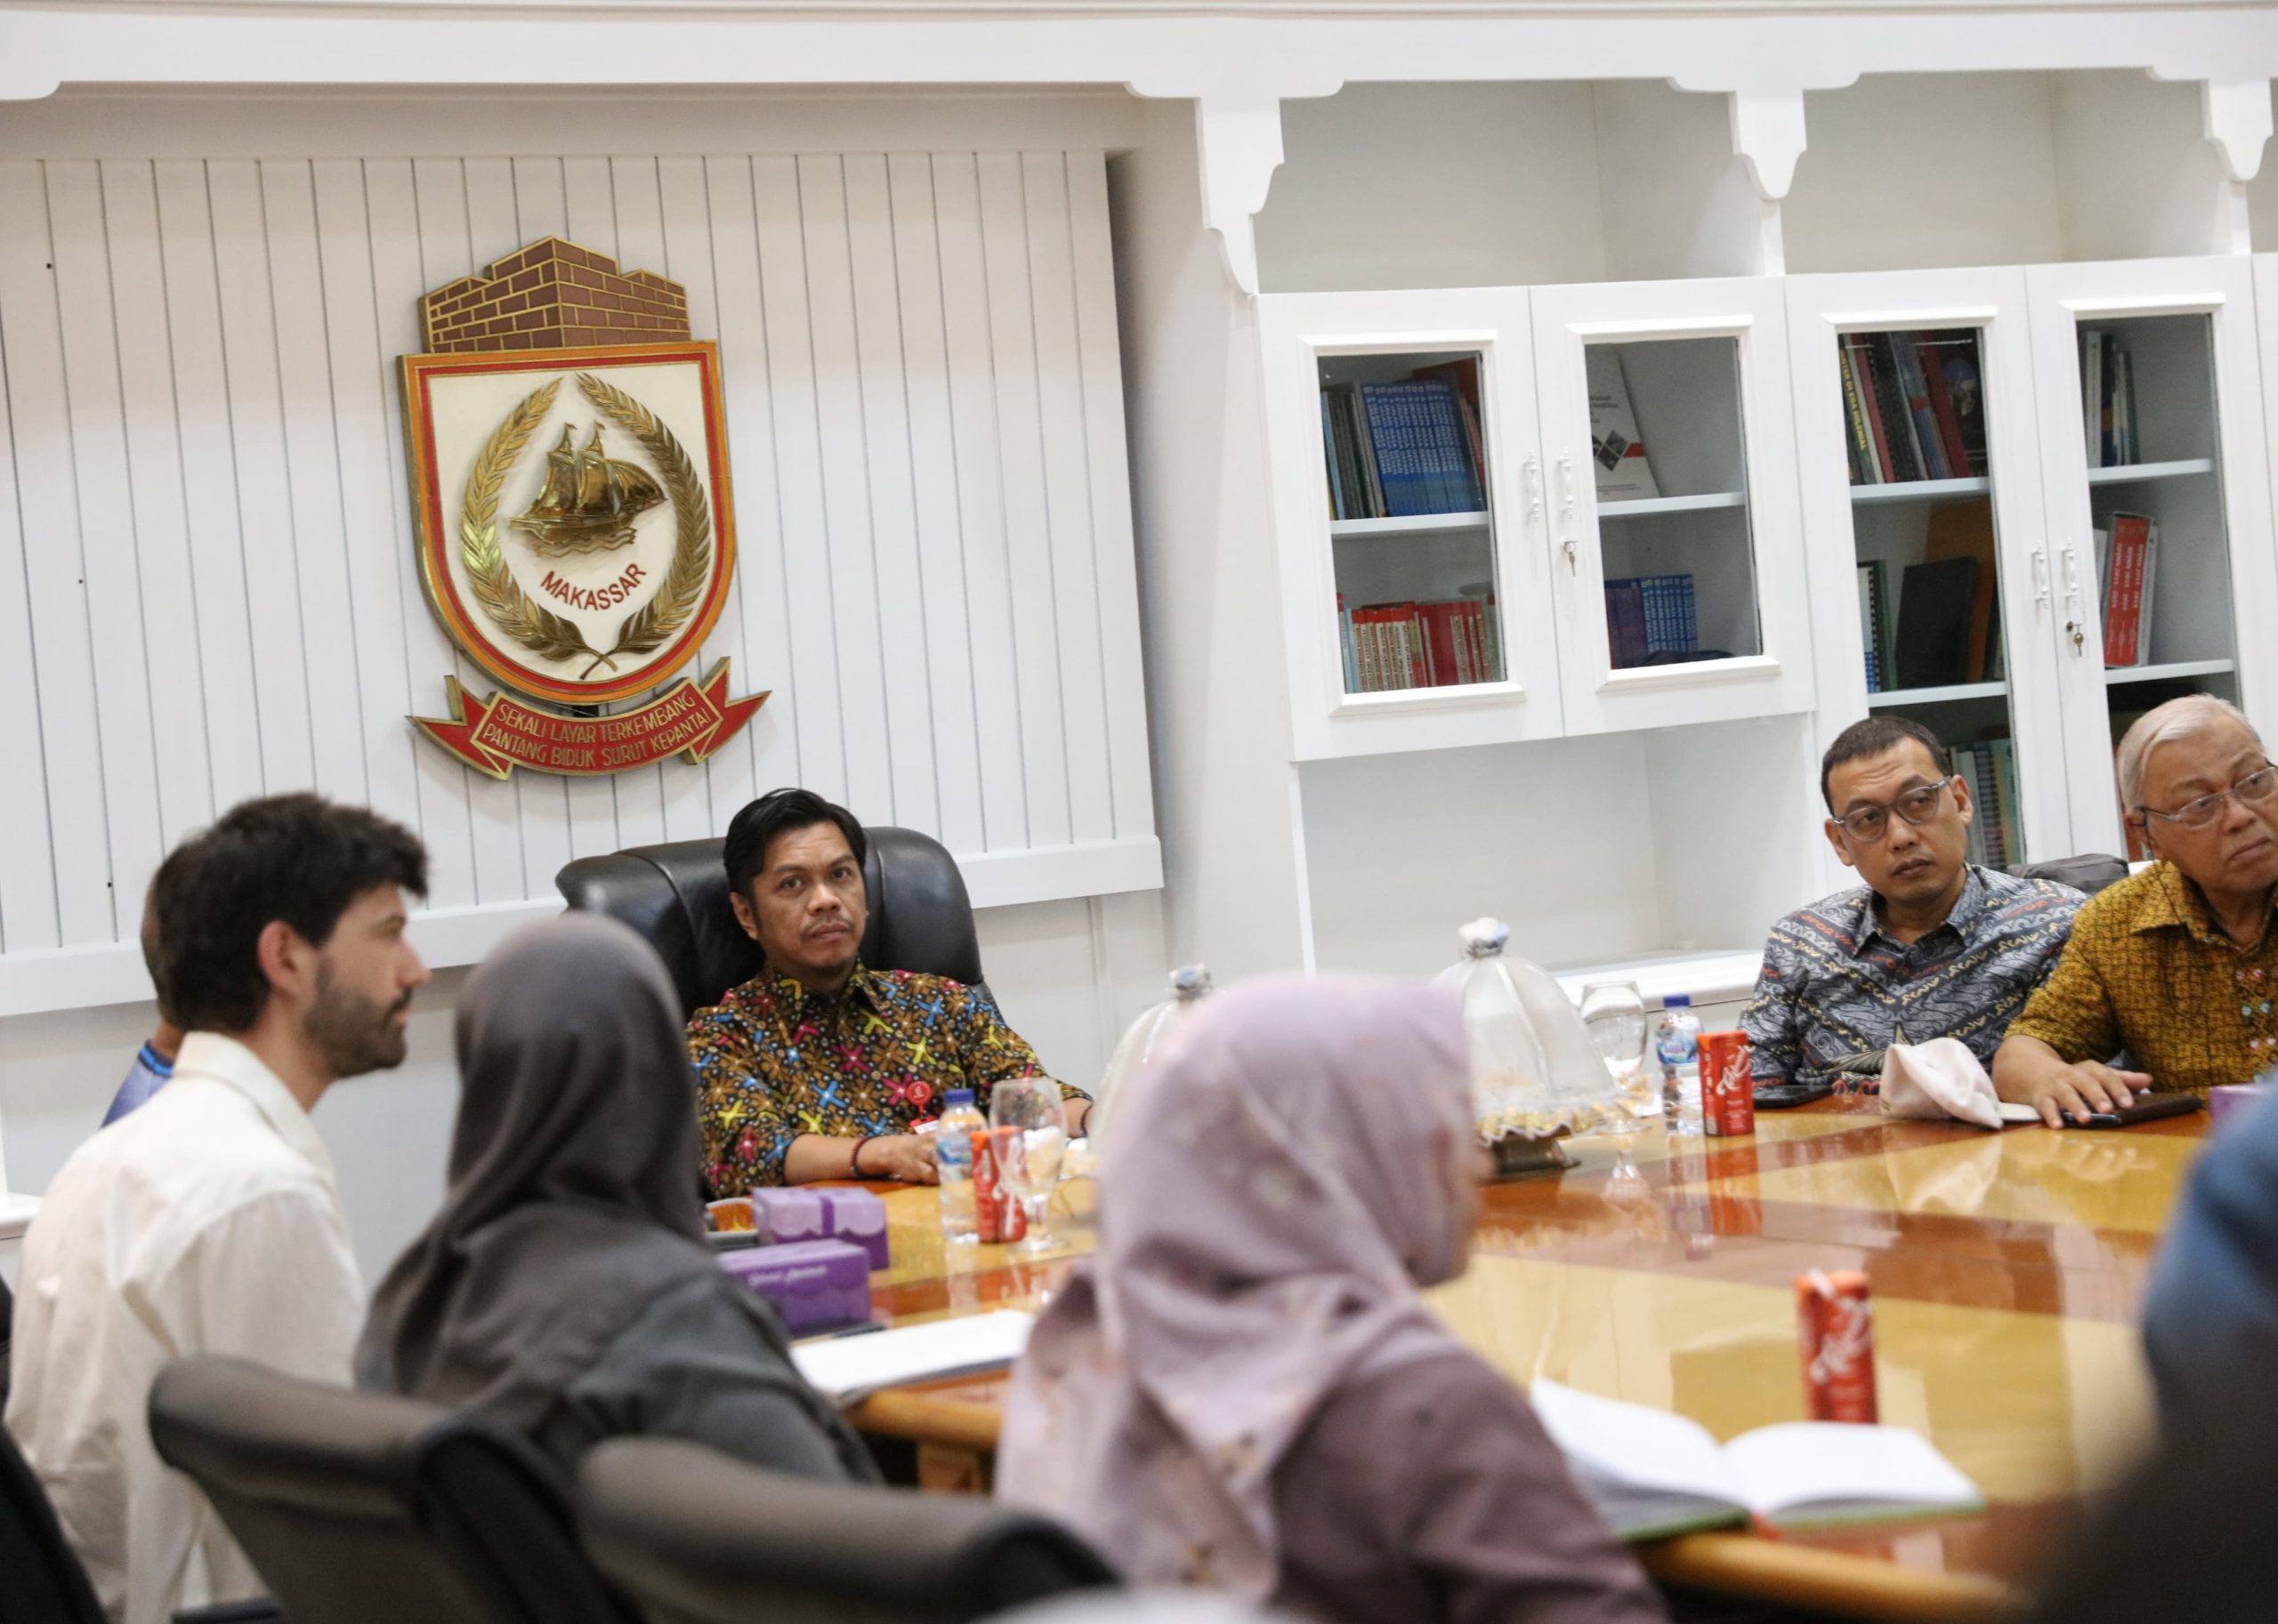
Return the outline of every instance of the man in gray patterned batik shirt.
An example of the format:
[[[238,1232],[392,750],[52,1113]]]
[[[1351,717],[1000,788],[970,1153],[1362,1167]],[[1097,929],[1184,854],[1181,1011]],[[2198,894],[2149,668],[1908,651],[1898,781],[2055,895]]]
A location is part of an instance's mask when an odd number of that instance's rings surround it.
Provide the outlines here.
[[[1822,763],[1827,835],[1838,856],[1867,883],[1820,901],[1781,919],[1771,931],[1753,999],[1743,1014],[1757,1086],[1852,1081],[1873,1087],[1882,1050],[1892,1043],[1956,1037],[1986,1065],[2024,1001],[2056,966],[2082,895],[2050,881],[2019,878],[1967,861],[1967,828],[1975,813],[1964,780],[1952,774],[1944,747],[1930,731],[1908,718],[1885,715],[1853,724],[1833,742]]]

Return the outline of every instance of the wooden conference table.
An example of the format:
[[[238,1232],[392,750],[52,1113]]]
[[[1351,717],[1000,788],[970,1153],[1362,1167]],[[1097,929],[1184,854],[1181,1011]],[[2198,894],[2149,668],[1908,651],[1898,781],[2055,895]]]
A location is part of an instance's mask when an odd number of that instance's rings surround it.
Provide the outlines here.
[[[2151,1399],[2134,1321],[2155,1243],[2206,1127],[2203,1114],[2103,1133],[1887,1121],[1872,1104],[1829,1101],[1797,1112],[1761,1114],[1752,1138],[1668,1141],[1657,1130],[1634,1143],[1627,1170],[1603,1140],[1571,1141],[1579,1170],[1490,1188],[1468,1275],[1429,1296],[1458,1336],[1517,1383],[1540,1377],[1692,1416],[1720,1438],[1803,1414],[1793,1279],[1810,1267],[1864,1269],[1876,1306],[1881,1419],[1921,1430],[1982,1488],[1989,1509],[1975,1515],[1812,1534],[1692,1534],[1640,1547],[1650,1571],[1671,1583],[1869,1618],[1963,1620],[2014,1618],[2035,1569],[2068,1526],[2085,1491],[2111,1478],[2148,1433]],[[1054,1250],[1033,1261],[1005,1247],[944,1248],[930,1189],[887,1193],[894,1266],[873,1282],[879,1317],[901,1323],[1039,1303],[1092,1241],[1090,1181],[1072,1180],[1054,1200]],[[990,1376],[875,1394],[851,1412],[863,1431],[916,1442],[922,1482],[939,1488],[985,1488],[1005,1378]]]

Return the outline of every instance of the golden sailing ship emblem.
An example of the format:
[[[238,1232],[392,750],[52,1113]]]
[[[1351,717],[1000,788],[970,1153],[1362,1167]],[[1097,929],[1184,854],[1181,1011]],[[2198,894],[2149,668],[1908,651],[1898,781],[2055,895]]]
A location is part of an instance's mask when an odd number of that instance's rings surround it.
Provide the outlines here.
[[[549,559],[625,547],[634,539],[634,520],[667,499],[665,492],[647,471],[634,464],[608,456],[602,445],[602,426],[596,422],[586,447],[574,447],[575,424],[564,424],[559,442],[549,454],[545,484],[538,497],[525,512],[510,521],[513,528],[527,534],[535,553]]]

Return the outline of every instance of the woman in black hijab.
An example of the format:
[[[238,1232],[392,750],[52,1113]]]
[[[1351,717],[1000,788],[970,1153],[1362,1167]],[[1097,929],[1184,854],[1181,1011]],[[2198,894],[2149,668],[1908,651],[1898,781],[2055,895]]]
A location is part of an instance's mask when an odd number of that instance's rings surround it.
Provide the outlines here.
[[[686,1437],[763,1466],[821,1477],[871,1478],[869,1458],[842,1418],[798,1376],[772,1309],[724,1274],[703,1243],[693,1086],[670,984],[652,950],[619,923],[575,912],[517,932],[469,978],[457,1014],[455,1046],[463,1082],[443,1209],[380,1285],[356,1357],[359,1385],[480,1412],[522,1430],[568,1467],[604,1437],[632,1433]]]

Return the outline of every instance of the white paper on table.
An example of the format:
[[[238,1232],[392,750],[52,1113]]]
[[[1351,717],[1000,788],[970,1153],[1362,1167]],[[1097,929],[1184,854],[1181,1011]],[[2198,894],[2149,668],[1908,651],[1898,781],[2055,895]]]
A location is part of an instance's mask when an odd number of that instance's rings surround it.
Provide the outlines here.
[[[844,1405],[884,1387],[1006,1368],[1023,1352],[1035,1316],[1017,1310],[1002,1311],[843,1337],[824,1337],[793,1346],[794,1362],[812,1387]]]

